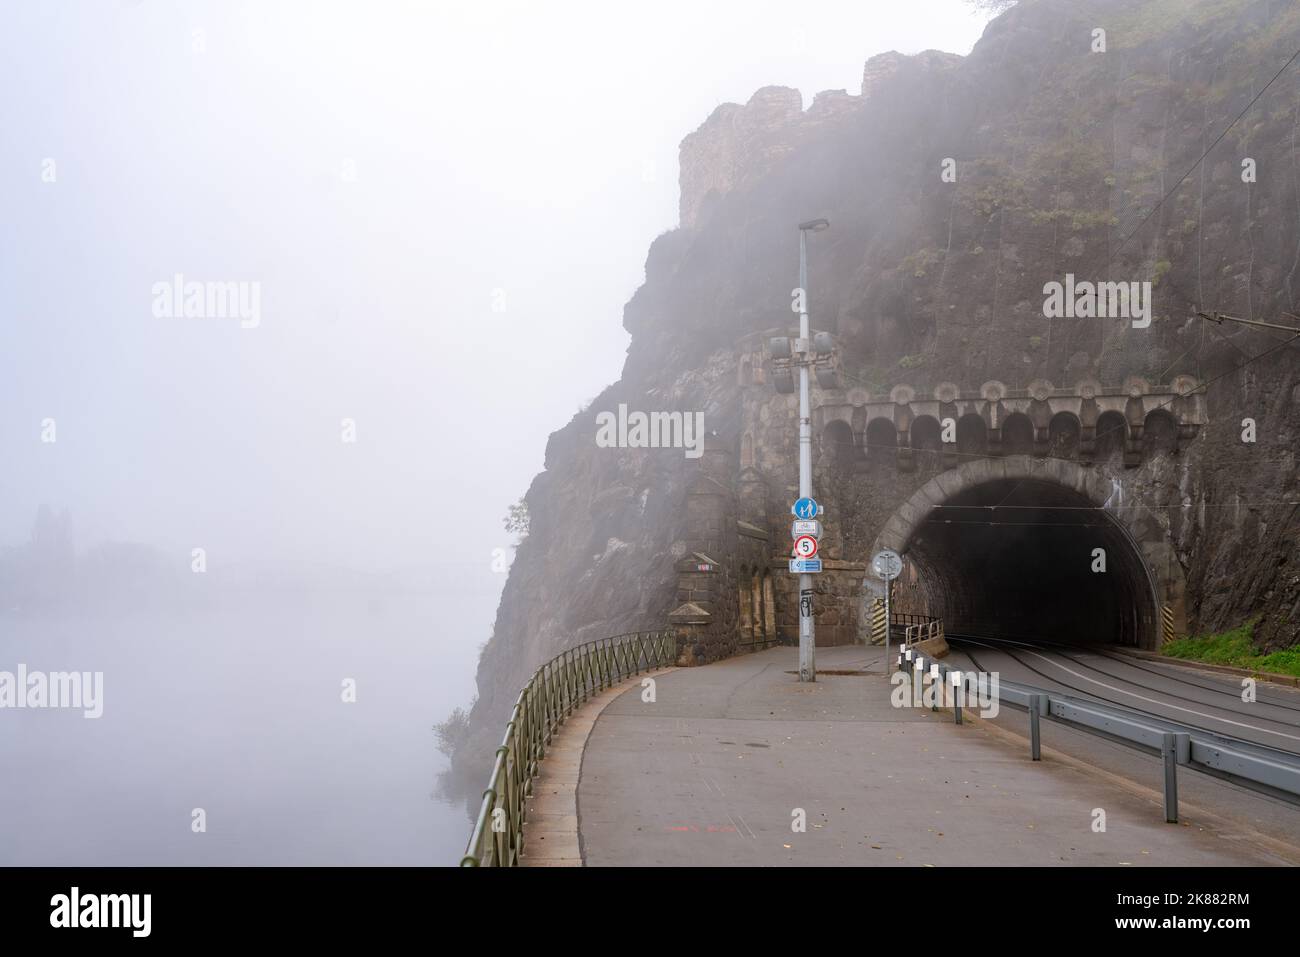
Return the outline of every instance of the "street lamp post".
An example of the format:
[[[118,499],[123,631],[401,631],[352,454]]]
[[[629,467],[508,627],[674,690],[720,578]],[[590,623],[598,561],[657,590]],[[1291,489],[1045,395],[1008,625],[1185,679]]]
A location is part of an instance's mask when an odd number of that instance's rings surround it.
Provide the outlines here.
[[[800,306],[799,335],[795,350],[799,355],[799,492],[801,498],[812,498],[811,424],[808,357],[811,352],[807,279],[807,233],[827,229],[830,223],[825,219],[816,219],[799,224],[800,240],[799,302]],[[802,683],[816,681],[815,658],[815,626],[811,608],[804,615],[803,596],[812,590],[812,575],[805,573],[799,575],[800,606],[799,679]]]

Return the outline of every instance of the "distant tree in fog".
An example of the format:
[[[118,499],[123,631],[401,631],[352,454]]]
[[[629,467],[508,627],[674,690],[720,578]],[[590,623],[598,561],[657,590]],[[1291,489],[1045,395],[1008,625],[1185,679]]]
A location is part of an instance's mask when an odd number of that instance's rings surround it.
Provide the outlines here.
[[[466,709],[457,707],[444,721],[434,726],[438,750],[449,757],[453,755],[467,737],[469,730],[469,716]]]
[[[76,563],[69,513],[65,510],[56,515],[50,506],[42,504],[38,509],[28,543],[6,550],[0,557],[0,610],[54,606],[62,603],[70,595],[76,570]]]
[[[509,507],[508,513],[503,522],[505,528],[508,532],[519,535],[520,539],[528,536],[530,519],[526,502],[522,498]]]
[[[29,557],[32,564],[41,570],[42,574],[53,576],[65,576],[70,573],[75,561],[72,541],[71,520],[66,508],[57,517],[50,506],[43,504],[38,509],[30,540]]]

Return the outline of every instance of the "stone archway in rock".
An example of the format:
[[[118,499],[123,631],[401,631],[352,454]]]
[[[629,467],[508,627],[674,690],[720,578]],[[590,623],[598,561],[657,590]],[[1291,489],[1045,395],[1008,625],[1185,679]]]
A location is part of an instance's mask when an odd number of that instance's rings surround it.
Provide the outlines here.
[[[897,508],[873,543],[872,553],[891,547],[916,566],[918,589],[929,612],[943,618],[948,632],[1090,644],[1123,644],[1156,650],[1161,642],[1163,611],[1167,607],[1180,634],[1185,628],[1185,580],[1164,527],[1144,502],[1124,499],[1123,488],[1093,469],[1072,462],[1021,455],[975,460],[935,476]]]

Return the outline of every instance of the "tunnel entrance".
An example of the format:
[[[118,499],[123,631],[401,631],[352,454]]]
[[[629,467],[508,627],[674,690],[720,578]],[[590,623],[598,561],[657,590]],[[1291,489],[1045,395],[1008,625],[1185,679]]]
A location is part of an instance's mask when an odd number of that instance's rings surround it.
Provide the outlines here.
[[[1085,644],[1122,644],[1150,648],[1156,646],[1157,594],[1141,554],[1127,530],[1085,495],[1055,482],[1034,478],[1005,478],[972,484],[930,508],[916,523],[904,547],[904,556],[915,565],[915,574],[898,583],[932,614],[943,618],[948,633]]]

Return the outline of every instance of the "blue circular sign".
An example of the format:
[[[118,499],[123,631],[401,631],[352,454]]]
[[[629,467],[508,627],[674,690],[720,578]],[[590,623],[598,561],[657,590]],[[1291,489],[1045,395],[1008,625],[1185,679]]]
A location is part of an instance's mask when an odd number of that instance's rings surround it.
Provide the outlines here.
[[[821,508],[817,502],[811,497],[802,497],[796,501],[792,507],[792,514],[797,518],[806,520],[815,518],[821,513]]]

